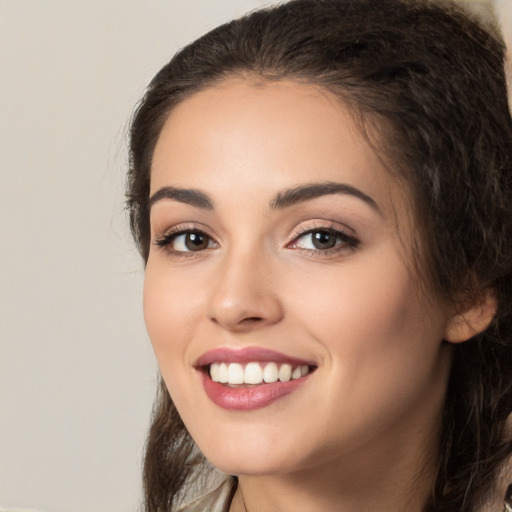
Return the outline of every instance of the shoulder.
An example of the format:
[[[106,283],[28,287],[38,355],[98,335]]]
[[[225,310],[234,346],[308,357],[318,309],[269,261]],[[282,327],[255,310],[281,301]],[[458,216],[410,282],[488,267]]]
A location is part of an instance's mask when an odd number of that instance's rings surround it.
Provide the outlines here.
[[[204,495],[199,497],[177,509],[176,512],[228,512],[231,502],[237,486],[237,480],[233,477],[227,477],[218,487]]]

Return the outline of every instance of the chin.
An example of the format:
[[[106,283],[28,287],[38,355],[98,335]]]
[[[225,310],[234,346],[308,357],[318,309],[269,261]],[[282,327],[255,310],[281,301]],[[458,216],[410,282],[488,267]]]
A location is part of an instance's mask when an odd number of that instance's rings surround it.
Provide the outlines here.
[[[277,444],[262,440],[258,441],[253,439],[251,443],[245,443],[239,439],[238,442],[230,442],[224,441],[214,446],[208,446],[204,448],[199,446],[206,457],[213,465],[223,472],[230,475],[264,475],[281,474],[291,472],[300,462],[292,458],[293,451],[289,453],[285,453],[281,450],[277,453],[276,448]]]
[[[242,461],[240,456],[235,459],[228,457],[217,456],[217,457],[207,459],[222,472],[229,475],[237,475],[266,476],[280,474],[285,474],[291,472],[291,468],[272,459],[261,459],[261,457],[243,460]]]

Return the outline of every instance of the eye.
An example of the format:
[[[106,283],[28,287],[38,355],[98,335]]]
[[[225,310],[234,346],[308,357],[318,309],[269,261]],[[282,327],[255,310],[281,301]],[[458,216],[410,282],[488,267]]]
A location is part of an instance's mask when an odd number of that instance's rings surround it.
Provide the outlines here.
[[[172,253],[199,252],[210,248],[217,247],[216,242],[204,232],[197,230],[180,230],[180,231],[168,233],[159,239],[155,241],[156,245],[167,248]]]
[[[342,231],[330,228],[326,228],[322,229],[314,229],[306,231],[294,239],[290,246],[293,248],[324,252],[332,250],[347,248],[353,248],[357,246],[359,242],[353,237],[348,235]]]

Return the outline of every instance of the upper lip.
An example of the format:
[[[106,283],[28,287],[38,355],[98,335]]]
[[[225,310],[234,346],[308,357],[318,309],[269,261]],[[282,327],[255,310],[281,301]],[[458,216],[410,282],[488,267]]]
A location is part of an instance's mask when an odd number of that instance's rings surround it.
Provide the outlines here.
[[[231,348],[230,347],[219,347],[208,351],[200,356],[195,363],[195,367],[202,367],[207,366],[215,362],[238,363],[242,364],[252,362],[273,362],[285,364],[286,363],[293,365],[304,365],[315,366],[314,362],[291,356],[269,349],[257,347]]]

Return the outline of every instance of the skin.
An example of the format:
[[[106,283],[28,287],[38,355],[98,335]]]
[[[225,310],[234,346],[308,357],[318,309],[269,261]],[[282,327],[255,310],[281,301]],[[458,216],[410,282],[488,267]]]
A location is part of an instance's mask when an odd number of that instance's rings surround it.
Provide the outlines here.
[[[287,81],[264,84],[232,79],[197,93],[182,102],[169,115],[155,149],[151,178],[151,195],[165,187],[199,190],[211,200],[211,209],[187,203],[181,199],[159,198],[151,207],[151,245],[144,286],[144,311],[148,332],[165,382],[190,434],[208,459],[225,473],[239,476],[239,485],[231,510],[267,511],[420,511],[428,494],[436,464],[436,440],[450,363],[449,345],[442,340],[462,341],[467,334],[460,319],[443,299],[423,297],[412,271],[411,240],[415,233],[405,188],[389,175],[343,106],[333,95],[313,86]],[[317,368],[299,389],[264,408],[252,411],[227,411],[212,403],[206,395],[194,363],[206,351],[219,347],[249,347],[269,348],[297,358],[313,361]],[[346,184],[372,199],[374,205],[352,194],[328,194],[277,209],[270,205],[278,193],[306,184],[330,182]],[[166,247],[155,244],[172,230],[200,230],[208,236],[206,249],[188,251],[182,234]],[[343,231],[333,250],[317,250],[304,230]],[[346,235],[358,244],[347,243]]]

